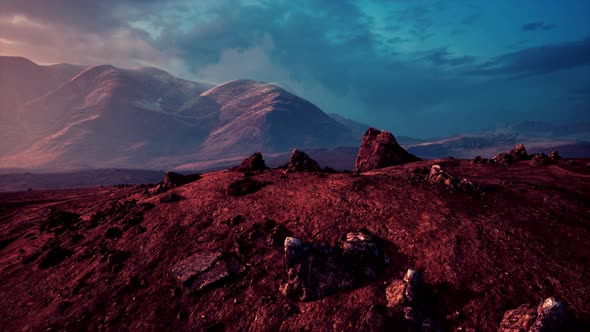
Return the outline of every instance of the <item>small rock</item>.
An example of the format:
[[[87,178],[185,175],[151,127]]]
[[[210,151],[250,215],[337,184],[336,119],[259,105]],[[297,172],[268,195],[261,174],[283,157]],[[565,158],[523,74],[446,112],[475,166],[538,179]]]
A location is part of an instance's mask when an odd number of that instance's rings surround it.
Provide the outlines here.
[[[482,157],[480,156],[476,156],[473,161],[474,164],[478,164],[482,163]]]
[[[287,173],[294,172],[314,172],[321,171],[321,168],[317,162],[309,157],[305,152],[295,149],[291,153],[290,159],[286,166],[284,171]]]
[[[232,257],[224,257],[223,253],[215,252],[208,253],[197,253],[183,260],[172,267],[171,271],[178,281],[188,288],[189,293],[195,293],[202,290],[207,287],[227,278],[231,275],[240,273],[242,269],[241,265]]]
[[[563,327],[567,323],[568,317],[566,306],[564,303],[559,301],[552,297],[550,297],[542,301],[537,308],[537,318],[530,330],[532,332],[555,332],[562,331]]]
[[[570,320],[565,303],[559,301],[552,297],[543,300],[536,308],[528,304],[524,304],[514,310],[510,310],[505,313],[500,324],[499,332],[525,331],[532,332],[555,332],[567,330],[567,326],[572,323]]]

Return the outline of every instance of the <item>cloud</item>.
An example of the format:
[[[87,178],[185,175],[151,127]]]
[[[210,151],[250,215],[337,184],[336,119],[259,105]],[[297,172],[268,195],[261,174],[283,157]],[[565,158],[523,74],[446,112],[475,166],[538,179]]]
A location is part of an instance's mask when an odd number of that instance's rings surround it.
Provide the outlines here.
[[[528,48],[498,56],[490,61],[478,66],[478,68],[472,71],[473,74],[486,75],[532,76],[537,75],[542,75],[563,70],[586,66],[590,66],[590,37],[579,41],[559,43]]]
[[[475,62],[476,58],[472,56],[454,56],[449,52],[447,48],[441,48],[430,51],[422,58],[428,61],[437,66],[462,66],[471,64]]]
[[[522,25],[521,29],[524,31],[541,31],[541,30],[545,31],[552,30],[556,28],[556,26],[552,24],[548,24],[544,22],[540,21],[535,21],[537,22],[532,22]]]
[[[303,0],[296,3],[285,0],[179,0],[167,1],[113,0],[91,1],[67,0],[0,0],[0,54],[23,55],[44,63],[67,62],[90,64],[109,63],[124,67],[151,65],[162,68],[182,77],[216,83],[238,78],[247,78],[286,84],[328,112],[335,112],[363,121],[375,121],[404,134],[423,136],[439,135],[473,125],[461,119],[483,122],[503,116],[512,116],[513,109],[537,106],[520,97],[540,79],[532,76],[566,71],[588,63],[586,42],[559,43],[531,48],[515,47],[515,51],[491,58],[494,40],[501,39],[485,24],[498,23],[485,14],[484,7],[472,8],[469,3],[453,4],[443,0],[427,6],[418,2],[370,0],[359,2],[341,0],[321,1]],[[542,93],[546,95],[554,93],[543,90],[545,86],[556,88],[568,80],[556,74],[560,79],[543,81]],[[485,30],[487,39],[483,45],[479,33]],[[520,77],[507,83],[506,77]],[[546,23],[532,29],[543,30]]]

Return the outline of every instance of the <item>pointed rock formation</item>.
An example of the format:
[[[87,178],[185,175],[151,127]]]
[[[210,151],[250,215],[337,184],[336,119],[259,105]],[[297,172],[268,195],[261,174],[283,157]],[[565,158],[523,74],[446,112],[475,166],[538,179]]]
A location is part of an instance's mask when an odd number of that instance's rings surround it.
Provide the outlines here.
[[[398,144],[394,136],[390,133],[384,130],[380,131],[374,128],[370,128],[365,132],[355,163],[355,171],[362,172],[421,160],[419,158],[409,153]]]
[[[240,165],[231,169],[232,171],[249,173],[252,172],[259,172],[268,169],[266,165],[262,155],[260,152],[257,152],[242,161]]]
[[[321,168],[317,162],[309,157],[305,152],[294,149],[292,152],[290,159],[287,165],[286,164],[285,172],[289,173],[290,172],[306,172],[321,171]]]

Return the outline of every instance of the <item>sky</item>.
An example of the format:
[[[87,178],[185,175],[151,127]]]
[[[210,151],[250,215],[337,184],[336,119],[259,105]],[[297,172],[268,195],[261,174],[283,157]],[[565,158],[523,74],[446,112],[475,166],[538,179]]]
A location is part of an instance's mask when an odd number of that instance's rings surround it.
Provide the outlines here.
[[[494,1],[342,0],[242,0],[108,0],[96,1],[74,0],[0,0],[0,55],[20,55],[41,64],[68,63],[93,65],[106,63],[127,68],[154,66],[191,80],[216,83],[243,78],[278,83],[317,105],[323,110],[392,131],[396,134],[420,137],[431,137],[478,131],[521,121],[575,122],[590,121],[590,0],[498,0]]]

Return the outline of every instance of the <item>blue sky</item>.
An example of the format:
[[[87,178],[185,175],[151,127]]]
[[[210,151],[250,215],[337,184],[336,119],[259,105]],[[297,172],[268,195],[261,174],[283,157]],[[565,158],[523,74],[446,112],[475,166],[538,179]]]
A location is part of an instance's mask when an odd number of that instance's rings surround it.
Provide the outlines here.
[[[186,78],[217,83],[241,77],[280,83],[326,110],[391,130],[396,134],[425,137],[477,131],[505,123],[529,120],[566,122],[590,120],[590,1],[563,0],[559,1],[538,0],[458,1],[367,0],[350,2],[342,0],[305,1],[224,0],[206,1],[106,0],[98,2],[67,0],[1,0],[0,5],[0,55],[23,55],[41,63],[66,62],[88,64],[110,63],[121,67],[156,66]]]

